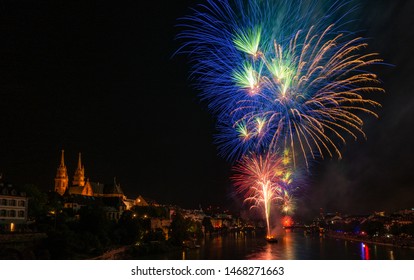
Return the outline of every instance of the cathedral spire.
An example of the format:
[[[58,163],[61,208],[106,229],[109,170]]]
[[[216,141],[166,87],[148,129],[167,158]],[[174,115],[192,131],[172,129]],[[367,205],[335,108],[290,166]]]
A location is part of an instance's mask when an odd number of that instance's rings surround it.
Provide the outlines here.
[[[82,169],[81,158],[81,154],[79,151],[78,158],[78,167],[76,168],[81,169]]]
[[[82,188],[85,184],[85,173],[83,165],[82,167],[81,157],[81,153],[79,153],[78,161],[78,165],[73,178],[72,184],[75,186],[82,186]]]
[[[55,192],[60,193],[58,194],[63,195],[65,192],[68,186],[68,179],[67,170],[64,161],[64,150],[62,150],[61,153],[61,158],[60,165],[57,169],[57,171],[55,179]]]
[[[61,150],[61,158],[60,167],[65,167],[64,160],[64,150]]]

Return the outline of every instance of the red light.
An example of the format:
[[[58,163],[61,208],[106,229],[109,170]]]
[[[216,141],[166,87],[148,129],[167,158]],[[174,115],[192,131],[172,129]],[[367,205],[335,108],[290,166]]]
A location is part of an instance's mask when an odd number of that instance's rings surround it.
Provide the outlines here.
[[[284,217],[282,222],[284,226],[289,227],[293,225],[293,221],[291,217],[290,216],[286,216]]]

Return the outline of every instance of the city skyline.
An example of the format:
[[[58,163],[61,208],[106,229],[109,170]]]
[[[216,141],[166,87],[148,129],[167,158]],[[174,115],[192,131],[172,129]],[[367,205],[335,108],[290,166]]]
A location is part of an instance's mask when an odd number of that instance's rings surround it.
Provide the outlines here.
[[[200,204],[238,205],[240,200],[235,199],[230,179],[230,165],[218,156],[213,137],[215,133],[214,121],[208,113],[205,104],[200,103],[188,77],[188,60],[183,56],[172,56],[180,44],[173,40],[178,31],[176,19],[185,15],[194,1],[157,3],[147,8],[137,3],[114,7],[107,3],[101,3],[96,6],[85,3],[45,4],[7,1],[4,5],[4,17],[0,20],[5,41],[0,50],[4,57],[1,68],[2,116],[0,123],[3,129],[0,152],[0,170],[8,181],[18,184],[33,183],[45,190],[53,190],[53,181],[60,158],[60,150],[64,149],[70,174],[75,171],[78,152],[82,153],[86,176],[92,181],[111,182],[115,176],[126,193],[132,196],[143,194],[161,202],[171,201],[184,207],[196,207]],[[413,24],[410,12],[414,10],[413,4],[402,1],[367,1],[361,4],[360,12],[364,17],[358,25],[362,35],[369,38],[369,50],[380,54],[390,66],[376,67],[387,93],[376,96],[383,106],[379,111],[380,119],[367,118],[365,128],[368,139],[354,143],[350,138],[343,148],[343,159],[326,159],[310,168],[300,202],[302,215],[324,208],[347,212],[413,208],[412,184],[409,179],[412,168],[413,110],[414,100],[410,92],[414,80],[410,79],[412,64],[413,31],[401,27]]]

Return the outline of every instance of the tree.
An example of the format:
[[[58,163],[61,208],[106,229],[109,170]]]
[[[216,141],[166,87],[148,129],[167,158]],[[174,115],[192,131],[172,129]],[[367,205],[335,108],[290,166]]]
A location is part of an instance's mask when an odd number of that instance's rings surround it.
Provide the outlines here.
[[[33,219],[37,220],[41,217],[45,217],[47,213],[47,208],[48,198],[46,194],[39,189],[36,185],[31,184],[28,184],[24,185],[23,190],[26,194],[29,199],[28,206],[28,218]]]
[[[79,212],[79,222],[80,230],[84,231],[88,231],[92,233],[97,235],[107,231],[110,226],[110,222],[106,216],[106,215],[102,208],[98,207],[82,207]]]
[[[143,239],[144,236],[146,223],[149,220],[144,220],[136,217],[132,211],[126,210],[128,211],[124,211],[116,227],[114,234],[116,239],[122,244],[129,245],[137,242]]]
[[[401,232],[409,235],[414,236],[414,225],[412,222],[411,224],[407,224],[402,226],[401,228]]]
[[[366,232],[369,236],[372,236],[376,234],[382,234],[384,231],[385,230],[384,225],[382,222],[378,221],[368,221],[366,222],[361,224],[361,230]]]
[[[144,216],[156,218],[168,218],[169,211],[168,210],[166,207],[156,206],[136,206],[131,210],[134,212],[139,216],[137,217],[144,217]]]
[[[206,233],[208,232],[212,232],[214,230],[210,217],[204,217],[202,221],[202,227],[203,225]]]
[[[177,211],[176,212],[175,214],[174,214],[170,228],[171,231],[170,236],[170,241],[172,244],[181,246],[185,240],[189,238],[190,236],[189,232],[188,231],[188,224],[181,212]]]

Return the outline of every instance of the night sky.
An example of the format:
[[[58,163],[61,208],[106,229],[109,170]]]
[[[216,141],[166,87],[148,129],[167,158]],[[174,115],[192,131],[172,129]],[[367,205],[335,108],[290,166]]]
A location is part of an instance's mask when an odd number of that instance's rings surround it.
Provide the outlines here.
[[[220,158],[213,143],[214,121],[188,80],[189,62],[185,56],[172,56],[179,45],[174,39],[178,30],[175,26],[178,18],[188,14],[196,1],[149,1],[144,5],[139,1],[121,2],[107,1],[15,1],[0,1],[0,92],[1,100],[0,169],[5,179],[18,185],[33,183],[45,190],[52,190],[61,149],[65,149],[66,163],[71,179],[75,170],[78,152],[82,152],[86,175],[91,181],[109,183],[116,176],[127,196],[135,197],[139,194],[163,203],[177,204],[186,207],[206,206],[211,204],[227,207],[238,204],[231,195],[230,165]],[[378,210],[392,210],[414,207],[413,171],[414,85],[413,57],[414,43],[414,1],[369,0],[361,1],[359,35],[369,38],[369,51],[378,52],[391,66],[377,66],[373,71],[379,74],[387,93],[372,97],[384,106],[379,110],[380,120],[366,115],[364,129],[369,139],[350,143],[342,149],[344,160],[328,159],[314,164],[309,172],[299,205],[299,214],[312,216],[322,208],[326,211],[362,213]]]

